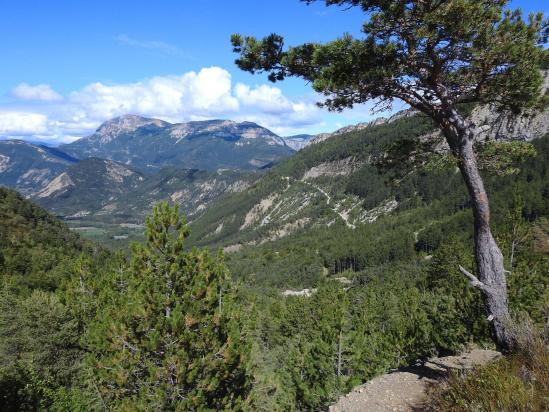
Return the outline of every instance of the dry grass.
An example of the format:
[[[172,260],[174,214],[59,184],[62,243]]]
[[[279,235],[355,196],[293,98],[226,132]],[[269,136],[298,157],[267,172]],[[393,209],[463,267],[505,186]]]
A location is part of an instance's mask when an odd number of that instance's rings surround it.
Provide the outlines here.
[[[453,375],[444,383],[433,388],[429,396],[430,402],[427,411],[454,411],[458,412],[483,411],[535,412],[540,411],[549,411],[549,352],[546,339],[536,331],[531,322],[523,318],[512,327],[515,340],[515,349],[513,354],[461,376]]]

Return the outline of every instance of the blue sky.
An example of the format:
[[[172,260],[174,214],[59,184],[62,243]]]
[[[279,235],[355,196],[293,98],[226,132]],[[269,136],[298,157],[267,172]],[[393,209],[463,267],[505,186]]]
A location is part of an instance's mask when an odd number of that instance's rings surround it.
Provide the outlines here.
[[[261,1],[241,0],[164,0],[150,1],[102,0],[86,1],[64,0],[0,0],[0,53],[2,60],[0,71],[0,136],[19,137],[49,141],[68,141],[90,133],[105,119],[128,112],[159,117],[173,122],[216,117],[256,121],[281,134],[314,133],[333,130],[346,124],[369,120],[372,116],[367,107],[360,107],[341,114],[328,113],[314,106],[315,97],[309,86],[296,78],[272,85],[262,76],[243,73],[235,67],[228,36],[235,32],[260,36],[274,32],[284,34],[287,44],[297,44],[306,41],[327,41],[346,31],[358,33],[363,17],[358,9],[343,10],[318,4],[308,6],[296,0]],[[524,12],[547,11],[546,1],[512,1],[512,6],[522,8]]]

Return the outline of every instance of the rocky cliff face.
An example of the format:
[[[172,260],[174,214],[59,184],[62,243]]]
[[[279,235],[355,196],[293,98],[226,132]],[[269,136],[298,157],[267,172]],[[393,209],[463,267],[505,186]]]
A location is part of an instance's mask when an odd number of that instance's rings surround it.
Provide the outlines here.
[[[302,149],[310,144],[315,136],[306,134],[302,134],[300,135],[296,135],[292,136],[284,137],[284,140],[288,146],[297,151]]]
[[[479,127],[479,140],[516,140],[529,141],[544,136],[549,130],[549,110],[537,111],[532,110],[520,115],[515,115],[508,113],[499,113],[489,106],[484,106],[474,109],[470,119]],[[544,91],[549,88],[549,77],[545,77]]]
[[[251,122],[245,122],[239,123],[227,120],[213,120],[211,121],[200,121],[183,123],[170,125],[169,130],[170,136],[175,138],[179,141],[182,139],[202,134],[209,134],[215,137],[223,139],[234,139],[238,137],[245,139],[263,139],[270,144],[283,146],[286,144],[283,138],[278,136],[269,130]]]
[[[166,127],[170,125],[169,123],[158,119],[152,119],[134,115],[126,115],[115,118],[104,123],[98,128],[95,134],[88,138],[98,140],[100,144],[106,144],[123,134],[131,133],[144,126],[153,125],[159,128]]]
[[[476,140],[480,142],[493,141],[524,141],[529,142],[533,140],[545,136],[549,131],[549,110],[531,110],[521,114],[517,115],[511,113],[497,112],[492,106],[480,106],[473,109],[470,118],[473,123],[477,126]],[[419,139],[426,141],[437,141],[435,146],[437,150],[448,150],[447,144],[438,130],[435,130]],[[547,87],[547,77],[546,79],[546,89]]]
[[[74,183],[67,172],[63,172],[58,176],[51,181],[46,187],[36,194],[36,198],[46,198],[55,196],[59,196],[65,193],[73,187],[74,187]]]

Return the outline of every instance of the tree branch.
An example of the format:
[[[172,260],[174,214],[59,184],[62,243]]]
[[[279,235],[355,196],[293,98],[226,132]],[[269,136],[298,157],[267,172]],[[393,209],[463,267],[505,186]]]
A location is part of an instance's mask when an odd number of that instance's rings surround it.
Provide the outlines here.
[[[489,287],[478,279],[478,278],[468,271],[463,267],[459,264],[459,268],[462,273],[470,280],[470,284],[474,287],[486,292],[489,291]]]

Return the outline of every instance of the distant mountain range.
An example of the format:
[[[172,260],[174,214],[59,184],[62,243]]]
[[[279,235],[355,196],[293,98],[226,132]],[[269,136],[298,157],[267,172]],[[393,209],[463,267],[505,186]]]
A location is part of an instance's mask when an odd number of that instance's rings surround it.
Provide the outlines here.
[[[154,174],[144,174],[121,163],[105,159],[89,158],[69,167],[40,191],[32,196],[35,201],[52,212],[70,219],[97,219],[107,222],[127,222],[140,223],[158,201],[168,201],[181,205],[181,210],[190,218],[203,212],[209,203],[224,194],[238,192],[248,187],[254,173],[235,171],[221,171],[213,172],[190,169],[166,168]]]
[[[19,140],[0,140],[0,184],[17,189],[26,195],[35,195],[70,166],[87,159],[94,158],[111,160],[122,164],[134,170],[148,174],[155,173],[166,167],[205,170],[212,172],[220,170],[246,170],[251,171],[266,168],[287,157],[307,144],[311,136],[303,135],[284,138],[259,125],[249,122],[240,123],[223,120],[199,121],[185,123],[173,124],[157,119],[153,119],[132,115],[126,115],[108,121],[102,124],[94,134],[71,143],[54,148],[36,143]]]
[[[265,128],[251,122],[238,123],[225,120],[196,121],[185,123],[173,124],[160,120],[131,115],[126,115],[108,121],[101,125],[93,135],[59,147],[59,149],[78,159],[96,157],[117,161],[143,171],[155,171],[167,166],[214,171],[221,169],[253,170],[268,166],[294,153],[294,149],[287,145],[284,139]]]
[[[161,200],[169,200],[182,204],[185,213],[190,216],[199,213],[208,202],[225,193],[239,191],[255,178],[247,173],[268,168],[308,144],[313,136],[303,135],[284,138],[254,123],[217,120],[173,124],[160,120],[131,115],[126,115],[104,122],[93,135],[56,148],[18,140],[0,140],[0,184],[17,189],[58,215],[77,217],[86,216],[118,217],[123,220],[128,216],[139,217],[148,212],[153,204]]]
[[[4,140],[0,142],[0,185],[3,185],[15,188],[24,194],[28,195],[43,187],[68,167],[78,162],[78,160],[58,149],[19,140]]]

